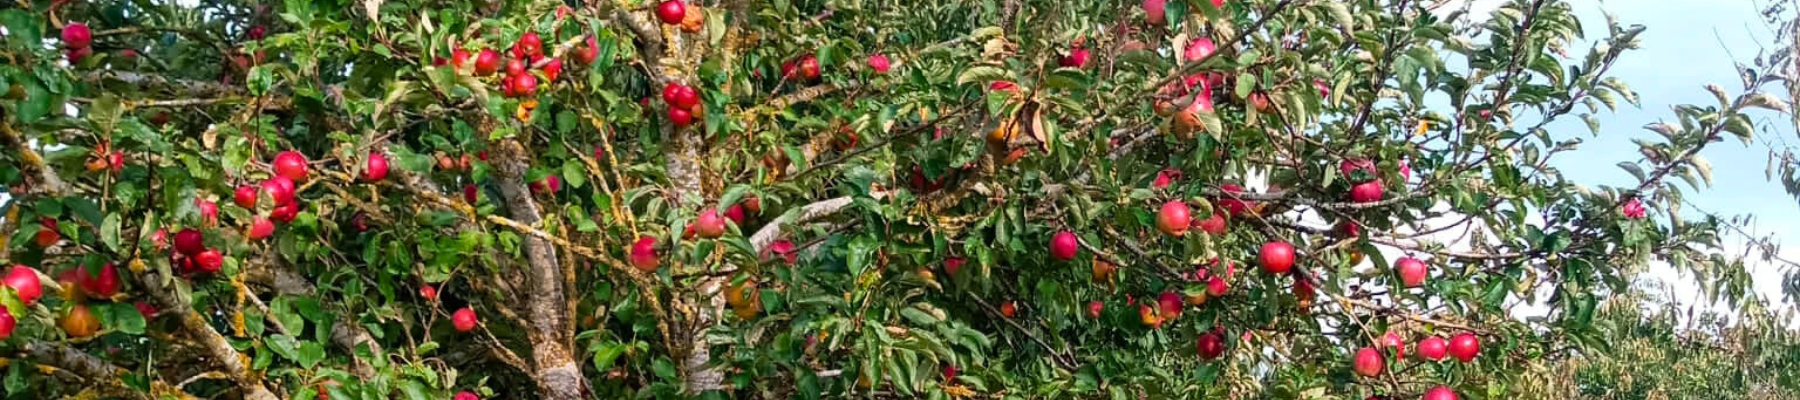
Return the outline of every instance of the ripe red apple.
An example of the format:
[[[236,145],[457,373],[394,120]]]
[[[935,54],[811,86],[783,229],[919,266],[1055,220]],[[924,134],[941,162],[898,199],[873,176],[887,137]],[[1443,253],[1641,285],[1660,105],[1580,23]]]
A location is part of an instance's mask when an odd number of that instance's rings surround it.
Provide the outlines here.
[[[301,182],[306,180],[308,176],[307,161],[305,156],[296,151],[288,150],[277,154],[272,163],[273,170],[276,175],[288,178],[294,182]]]
[[[463,187],[463,194],[464,200],[468,203],[473,204],[477,203],[478,198],[477,197],[478,191],[476,186],[472,184],[468,184]]]
[[[656,241],[656,237],[646,235],[640,237],[631,247],[629,251],[628,258],[631,265],[641,271],[647,273],[654,273],[659,267],[658,255],[655,249]]]
[[[47,248],[52,246],[61,240],[61,233],[50,227],[43,227],[38,230],[34,237],[34,241],[38,246]]]
[[[77,22],[73,22],[66,25],[61,32],[61,38],[66,48],[73,49],[83,49],[88,48],[91,44],[91,30],[85,23]]]
[[[1224,208],[1229,215],[1235,217],[1243,214],[1252,208],[1252,203],[1237,198],[1234,196],[1244,191],[1239,185],[1226,183],[1220,185],[1220,191],[1224,193],[1218,202],[1221,208]]]
[[[1165,321],[1179,318],[1184,308],[1182,294],[1170,291],[1172,292],[1164,292],[1159,295],[1157,300],[1158,310]]]
[[[1011,82],[1005,81],[996,81],[989,84],[989,92],[999,92],[1001,91],[1017,93],[1018,91],[1017,85]]]
[[[1065,55],[1059,59],[1059,66],[1063,67],[1080,68],[1084,68],[1087,64],[1090,55],[1090,51],[1082,47],[1074,47]]]
[[[262,191],[268,194],[277,206],[289,204],[293,203],[296,189],[294,181],[284,176],[276,176],[264,181],[261,186]]]
[[[1248,99],[1254,109],[1260,113],[1267,113],[1271,111],[1272,105],[1270,99],[1266,93],[1258,91],[1250,94]]]
[[[671,124],[678,128],[683,128],[693,123],[693,116],[689,110],[673,108],[667,110],[668,118]]]
[[[733,206],[728,207],[724,214],[724,217],[736,225],[742,225],[745,218],[745,214],[742,206],[738,204],[731,205]]]
[[[193,256],[196,266],[200,272],[209,274],[221,272],[223,263],[223,258],[221,253],[215,249],[206,249]]]
[[[517,96],[521,97],[534,95],[538,90],[538,82],[536,77],[527,73],[521,73],[516,75],[512,79],[512,83],[513,93]]]
[[[1208,37],[1204,36],[1200,36],[1190,40],[1183,50],[1183,58],[1185,61],[1192,62],[1203,60],[1215,53],[1217,50],[1216,44]]]
[[[1420,341],[1416,348],[1416,353],[1421,357],[1425,359],[1435,361],[1442,360],[1448,353],[1448,344],[1446,340],[1437,336],[1431,336]]]
[[[1163,321],[1157,310],[1160,308],[1147,303],[1140,305],[1138,311],[1141,323],[1152,329],[1159,329]],[[1128,295],[1128,305],[1132,300]]]
[[[268,218],[261,216],[256,216],[246,231],[245,235],[248,240],[255,241],[263,239],[272,235],[275,229],[274,223]]]
[[[1000,312],[1004,318],[1013,318],[1016,314],[1016,306],[1014,302],[1009,300],[1001,304],[999,308]]]
[[[772,256],[781,257],[787,265],[792,265],[796,263],[798,254],[793,243],[787,240],[778,240],[771,243],[769,247],[765,249],[763,257],[765,260]]]
[[[685,17],[686,11],[686,6],[681,0],[667,0],[659,4],[655,12],[658,18],[662,23],[670,25],[677,25],[681,23]]]
[[[1353,202],[1361,203],[1374,202],[1382,199],[1384,189],[1380,180],[1373,180],[1356,184],[1351,188],[1350,197]]]
[[[93,54],[93,51],[91,47],[85,47],[81,48],[70,49],[65,52],[66,58],[71,65],[79,64],[82,61]]]
[[[1104,306],[1103,302],[1096,300],[1091,300],[1087,306],[1087,313],[1090,318],[1098,319],[1102,314]]]
[[[1168,235],[1178,237],[1183,236],[1192,223],[1189,206],[1184,202],[1178,199],[1164,203],[1157,215],[1156,224],[1160,231]]]
[[[953,276],[961,269],[965,262],[965,259],[961,257],[949,257],[944,262],[944,268],[946,275]]]
[[[1194,226],[1199,228],[1202,231],[1210,235],[1221,235],[1225,234],[1227,230],[1226,221],[1222,214],[1215,212],[1209,218],[1201,220],[1194,221]]]
[[[942,372],[945,381],[955,381],[960,369],[953,365],[946,365],[942,368]],[[809,336],[810,339],[813,336]]]
[[[1429,390],[1423,395],[1422,400],[1458,400],[1458,397],[1456,393],[1447,387],[1443,386],[1438,386]]]
[[[698,104],[699,100],[698,92],[693,87],[679,83],[672,82],[665,85],[662,94],[665,102],[675,108],[684,109],[691,109]]]
[[[1349,158],[1340,162],[1339,166],[1341,175],[1347,179],[1351,179],[1355,177],[1355,172],[1359,171],[1363,172],[1370,177],[1374,177],[1377,173],[1376,167],[1373,161],[1365,158]]]
[[[475,60],[474,66],[475,74],[479,76],[488,76],[498,71],[500,64],[500,54],[489,47],[480,51]]]
[[[241,207],[248,209],[254,209],[257,202],[257,187],[250,185],[240,185],[234,192],[234,203]]]
[[[1279,241],[1272,241],[1264,244],[1259,251],[1259,264],[1263,271],[1273,274],[1283,274],[1288,272],[1295,263],[1295,250],[1291,244]]]
[[[1205,361],[1210,361],[1218,358],[1225,352],[1225,344],[1222,335],[1217,331],[1212,331],[1201,335],[1197,340],[1197,351],[1201,359]]]
[[[541,69],[545,76],[546,81],[550,82],[554,82],[560,74],[562,63],[560,59],[556,59],[552,58],[541,67]]]
[[[527,72],[527,65],[525,59],[516,57],[506,61],[504,73],[509,80],[521,75],[525,75]]]
[[[166,229],[159,229],[152,234],[151,239],[153,249],[158,250],[164,250],[168,245],[168,235]]]
[[[157,314],[158,310],[154,305],[144,301],[138,301],[133,304],[135,309],[139,312],[144,319],[149,320],[154,319],[154,316]]]
[[[1153,180],[1151,187],[1154,189],[1166,189],[1176,180],[1181,179],[1182,173],[1179,169],[1171,167],[1159,171]]]
[[[1215,275],[1209,278],[1206,291],[1208,296],[1217,298],[1224,295],[1227,293],[1229,288],[1227,283],[1224,278]]]
[[[574,53],[574,61],[581,65],[591,65],[597,58],[599,54],[599,48],[595,35],[587,35],[585,39],[585,46],[575,49]]]
[[[299,203],[290,203],[277,206],[270,210],[269,218],[273,221],[280,223],[286,223],[290,222],[297,217],[299,210]]]
[[[175,235],[174,248],[180,253],[186,255],[193,255],[205,250],[204,243],[204,234],[192,228],[188,228],[180,231]]]
[[[1428,274],[1428,266],[1422,261],[1412,257],[1403,257],[1394,262],[1394,267],[1397,271],[1404,286],[1408,288],[1417,287],[1423,284]]]
[[[452,316],[453,327],[460,332],[467,332],[473,329],[478,323],[476,314],[472,309],[465,307],[454,312]]]
[[[1368,377],[1373,377],[1379,375],[1385,367],[1385,360],[1379,351],[1371,347],[1365,347],[1360,349],[1355,353],[1353,361],[1353,371],[1361,375]]]
[[[248,29],[246,33],[246,39],[254,41],[263,39],[266,34],[266,30],[263,26],[257,25],[259,26],[253,26]]]
[[[118,292],[120,281],[117,269],[111,262],[102,266],[98,272],[89,273],[84,267],[77,267],[83,278],[79,283],[82,290],[89,295],[101,299],[109,299]]]
[[[1470,362],[1478,355],[1480,348],[1479,339],[1473,334],[1465,332],[1457,335],[1451,338],[1448,347],[1449,354],[1460,361],[1466,363]]]
[[[468,51],[461,49],[456,49],[452,51],[451,64],[453,68],[459,71],[466,67],[471,55]]]
[[[218,219],[218,209],[216,203],[207,200],[196,198],[195,205],[202,218],[203,224],[207,226],[211,226],[216,224]]]
[[[821,73],[819,62],[815,55],[808,54],[801,57],[797,64],[797,70],[801,77],[805,79],[810,80],[819,78]]]
[[[695,226],[696,231],[700,237],[709,239],[721,237],[725,232],[725,219],[721,217],[717,210],[711,207],[707,207],[699,213],[696,219]]]
[[[478,396],[473,393],[469,391],[461,391],[454,396],[452,400],[481,400]]]
[[[389,164],[387,158],[382,154],[378,152],[370,152],[365,164],[365,169],[363,175],[364,180],[373,182],[384,180],[389,171]]]
[[[437,299],[438,291],[433,285],[426,284],[419,287],[419,296],[428,301],[435,302]]]
[[[0,306],[0,340],[4,340],[10,337],[16,327],[16,321],[9,311]]]
[[[891,63],[888,57],[882,54],[873,54],[868,57],[866,63],[876,74],[885,74],[891,69]]]
[[[1356,237],[1360,236],[1360,225],[1354,221],[1346,219],[1338,222],[1334,227],[1333,233],[1338,236],[1343,238]]]
[[[1163,25],[1166,21],[1166,0],[1143,0],[1142,7],[1146,14],[1146,22],[1151,25]]]
[[[1394,332],[1386,332],[1378,341],[1378,347],[1385,348],[1393,348],[1397,358],[1401,358],[1405,357],[1405,345],[1404,341],[1398,333]]]
[[[1061,261],[1069,261],[1074,259],[1078,253],[1079,249],[1079,239],[1071,231],[1060,231],[1052,237],[1050,244],[1050,254],[1052,258]]]
[[[37,270],[21,265],[14,265],[4,278],[4,284],[12,289],[19,300],[28,307],[34,304],[42,296],[42,286]]]
[[[542,40],[536,32],[525,32],[519,38],[516,45],[522,53],[528,56],[538,56],[543,55]]]

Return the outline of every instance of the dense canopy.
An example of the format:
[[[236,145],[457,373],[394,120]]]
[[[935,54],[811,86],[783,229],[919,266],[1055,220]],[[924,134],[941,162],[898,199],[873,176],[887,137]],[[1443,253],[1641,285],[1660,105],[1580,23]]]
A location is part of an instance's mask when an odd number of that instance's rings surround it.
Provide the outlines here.
[[[1703,351],[1684,366],[1724,372],[1736,354],[1759,354],[1756,371],[1793,370],[1793,334],[1775,325],[1680,331],[1663,311],[1639,311],[1631,280],[1650,263],[1667,263],[1700,280],[1709,298],[1735,303],[1753,298],[1743,261],[1718,252],[1729,226],[1717,219],[1683,220],[1681,197],[1712,181],[1704,147],[1753,135],[1753,109],[1787,112],[1786,101],[1761,91],[1771,68],[1745,68],[1742,83],[1705,87],[1718,103],[1676,107],[1635,159],[1614,160],[1635,184],[1611,188],[1564,180],[1556,160],[1591,156],[1580,147],[1615,107],[1637,105],[1637,95],[1608,70],[1637,46],[1641,25],[1582,26],[1566,0],[1510,0],[1492,13],[1470,14],[1462,2],[1395,0],[1170,0],[794,1],[640,0],[85,1],[18,1],[3,10],[0,182],[5,182],[0,333],[6,398],[238,399],[1011,398],[1551,399],[1707,392],[1644,362]],[[1795,392],[1792,371],[1767,378],[1723,373],[1715,379],[1767,388],[1766,395]],[[1683,350],[1693,342],[1735,351]]]

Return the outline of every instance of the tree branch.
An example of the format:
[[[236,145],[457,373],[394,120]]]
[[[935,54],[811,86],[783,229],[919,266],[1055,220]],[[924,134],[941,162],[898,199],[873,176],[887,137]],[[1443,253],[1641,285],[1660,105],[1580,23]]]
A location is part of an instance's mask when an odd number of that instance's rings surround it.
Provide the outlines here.
[[[527,236],[524,243],[524,250],[530,268],[525,272],[529,296],[525,299],[530,322],[526,333],[532,343],[532,354],[539,393],[543,398],[565,400],[582,398],[587,391],[585,382],[573,358],[572,341],[562,269],[554,246],[542,237]],[[496,143],[499,156],[495,165],[495,181],[501,191],[510,214],[522,224],[530,225],[539,223],[542,219],[539,208],[523,181],[529,159],[522,145],[512,139]]]

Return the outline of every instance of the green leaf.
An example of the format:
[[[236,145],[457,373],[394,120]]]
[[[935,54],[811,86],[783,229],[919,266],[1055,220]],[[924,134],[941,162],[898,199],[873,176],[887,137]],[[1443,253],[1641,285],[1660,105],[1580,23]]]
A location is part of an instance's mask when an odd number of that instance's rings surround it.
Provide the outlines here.
[[[611,370],[616,359],[625,352],[629,348],[625,344],[614,342],[607,342],[597,351],[594,354],[593,362],[596,369],[602,371],[607,371]]]
[[[291,360],[298,360],[300,356],[298,348],[299,344],[294,338],[284,335],[277,334],[268,337],[263,341],[271,350],[284,358]]]
[[[61,104],[60,96],[53,96],[42,82],[34,78],[23,79],[20,83],[25,89],[26,97],[18,104],[17,114],[20,121],[28,124],[35,123],[50,114],[52,106]]]
[[[1006,80],[1010,81],[1010,72],[1004,69],[998,67],[985,65],[979,65],[970,68],[964,71],[957,77],[956,85],[965,85],[970,83],[974,83]]]
[[[6,37],[13,48],[38,48],[43,46],[43,24],[37,15],[23,8],[12,8],[0,12],[0,24],[4,24],[8,33]],[[10,390],[9,392],[17,393],[19,392]]]
[[[121,251],[121,239],[120,235],[121,223],[120,217],[118,213],[107,214],[101,227],[100,232],[101,239],[108,249],[115,251]]]

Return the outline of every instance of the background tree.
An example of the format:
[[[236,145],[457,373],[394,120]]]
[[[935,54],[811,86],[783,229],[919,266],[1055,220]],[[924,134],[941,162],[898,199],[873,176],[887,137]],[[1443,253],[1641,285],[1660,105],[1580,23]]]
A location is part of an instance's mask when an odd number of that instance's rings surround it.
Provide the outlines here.
[[[6,34],[4,145],[9,270],[1,299],[10,397],[439,398],[449,395],[559,399],[636,397],[1391,398],[1555,398],[1568,391],[1532,391],[1530,365],[1611,350],[1617,325],[1596,322],[1602,298],[1626,291],[1632,274],[1654,260],[1714,276],[1743,277],[1742,262],[1716,257],[1720,223],[1674,219],[1675,176],[1696,190],[1711,178],[1700,151],[1727,136],[1751,136],[1750,108],[1787,111],[1786,102],[1757,90],[1772,78],[1748,73],[1736,92],[1709,85],[1719,104],[1676,108],[1674,121],[1649,127],[1667,139],[1621,165],[1640,181],[1629,188],[1586,188],[1564,180],[1549,160],[1577,153],[1579,133],[1546,131],[1551,121],[1580,117],[1597,134],[1598,114],[1636,96],[1607,72],[1643,27],[1582,28],[1563,1],[1514,0],[1479,24],[1437,2],[1300,0],[901,2],[465,2],[367,0],[360,2],[38,2],[0,11]],[[1594,33],[1602,38],[1584,53],[1563,50]],[[1531,319],[1513,315],[1521,303],[1550,310]]]

